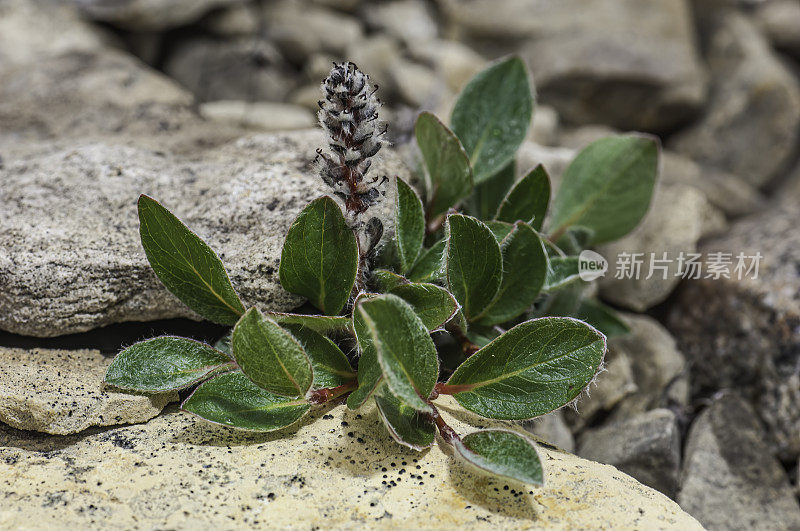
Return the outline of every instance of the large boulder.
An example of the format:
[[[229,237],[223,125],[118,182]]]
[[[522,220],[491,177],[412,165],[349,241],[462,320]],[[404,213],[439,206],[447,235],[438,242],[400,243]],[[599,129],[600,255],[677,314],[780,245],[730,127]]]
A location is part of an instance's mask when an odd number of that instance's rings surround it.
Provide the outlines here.
[[[800,313],[800,234],[797,230],[800,208],[795,197],[785,195],[785,200],[771,205],[767,211],[736,223],[727,235],[704,243],[699,249],[706,261],[701,278],[688,281],[682,289],[668,320],[681,349],[692,365],[692,377],[695,393],[707,393],[722,388],[739,388],[752,401],[768,429],[774,451],[788,459],[800,455]],[[715,261],[730,278],[718,277],[707,265]],[[743,267],[737,269],[740,253]]]
[[[178,396],[176,392],[148,395],[125,394],[104,388],[103,379],[110,360],[97,351],[83,350],[11,349],[0,347],[0,357],[4,361],[0,365],[0,421],[16,428],[62,435],[80,432],[92,426],[106,426],[144,422],[158,415],[167,403],[177,400]]]
[[[699,63],[688,2],[681,0],[659,0],[644,2],[637,0],[562,0],[555,2],[536,0],[473,0],[467,1],[439,0],[449,21],[468,39],[484,39],[494,46],[510,39],[527,42],[521,52],[530,66],[542,101],[556,107],[565,120],[576,123],[606,123],[624,129],[659,131],[671,129],[697,114],[705,99],[705,75]]]
[[[702,118],[690,128],[677,134],[669,143],[670,147],[702,163],[737,175],[758,187],[766,185],[785,169],[795,155],[800,131],[800,87],[797,80],[788,69],[775,55],[768,43],[751,21],[736,12],[725,11],[723,16],[717,17],[713,26],[708,54],[708,61],[713,78],[708,107]]]
[[[51,336],[83,331],[114,322],[139,321],[194,315],[162,287],[150,268],[139,241],[136,199],[143,193],[162,201],[216,250],[227,267],[232,283],[246,303],[267,310],[290,310],[302,300],[282,290],[278,280],[278,267],[283,239],[293,219],[310,200],[327,192],[312,163],[316,148],[325,142],[320,130],[308,130],[288,134],[245,137],[227,145],[190,156],[173,156],[163,152],[101,143],[81,145],[66,150],[9,163],[0,172],[4,192],[0,198],[0,209],[5,214],[0,220],[0,329],[26,335]],[[380,175],[408,177],[406,167],[389,150],[371,170]]]
[[[685,449],[681,486],[678,498],[680,505],[709,529],[800,529],[800,507],[786,475],[779,462],[771,456],[762,430],[751,407],[733,393],[720,396],[696,419],[690,430]]]
[[[143,425],[115,429],[78,437],[44,438],[0,426],[0,495],[4,501],[0,527],[57,527],[242,528],[254,527],[350,529],[356,527],[397,528],[549,529],[554,527],[603,528],[702,529],[697,522],[662,494],[644,486],[613,467],[594,463],[542,445],[539,450],[545,470],[545,487],[531,487],[480,474],[455,459],[448,446],[436,446],[429,451],[417,453],[401,447],[390,438],[373,408],[354,413],[342,405],[317,409],[297,425],[272,434],[248,434],[216,427],[175,410]],[[507,426],[465,414],[449,415],[453,400],[442,400],[444,417],[460,434],[475,430],[465,422],[488,426]]]

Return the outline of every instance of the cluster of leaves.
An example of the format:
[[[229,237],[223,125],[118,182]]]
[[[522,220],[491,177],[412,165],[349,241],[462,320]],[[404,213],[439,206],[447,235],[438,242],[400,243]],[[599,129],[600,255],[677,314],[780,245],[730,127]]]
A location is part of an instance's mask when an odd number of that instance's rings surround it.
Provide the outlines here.
[[[488,429],[461,436],[445,423],[433,401],[447,393],[468,410],[490,419],[531,419],[571,403],[595,377],[606,351],[606,333],[618,333],[624,326],[609,309],[583,296],[576,253],[587,246],[616,239],[633,229],[647,210],[656,175],[658,146],[651,138],[635,135],[608,137],[585,148],[566,170],[551,206],[551,179],[540,165],[515,182],[514,155],[526,136],[535,101],[523,61],[513,57],[494,63],[470,82],[457,100],[450,129],[428,112],[420,115],[415,129],[425,184],[425,201],[405,182],[397,178],[393,237],[383,245],[374,265],[361,260],[357,238],[335,199],[325,196],[310,203],[295,220],[286,236],[279,269],[280,282],[286,290],[306,297],[320,314],[273,313],[244,308],[216,254],[168,210],[146,195],[139,199],[141,238],[148,260],[166,288],[205,319],[233,327],[232,333],[213,346],[178,337],[159,337],[133,345],[114,358],[105,381],[121,389],[150,392],[195,388],[181,407],[212,422],[243,429],[270,431],[296,423],[312,406],[346,397],[347,408],[358,409],[373,398],[390,435],[400,443],[420,451],[432,445],[437,431],[466,461],[495,474],[534,484],[543,482],[542,467],[532,440],[513,430]]]

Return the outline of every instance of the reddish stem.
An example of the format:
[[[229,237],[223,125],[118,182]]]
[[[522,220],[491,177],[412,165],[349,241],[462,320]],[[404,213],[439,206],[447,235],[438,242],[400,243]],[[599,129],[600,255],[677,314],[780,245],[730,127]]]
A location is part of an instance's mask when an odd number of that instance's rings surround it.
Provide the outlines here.
[[[470,384],[454,385],[449,385],[445,383],[439,383],[435,384],[434,391],[437,395],[451,395],[462,392],[468,391],[474,388],[474,386]]]
[[[430,416],[435,423],[442,437],[445,442],[452,445],[456,441],[460,439],[458,435],[444,420],[436,407],[428,400],[428,403],[432,409]]]
[[[308,396],[308,401],[313,404],[318,405],[326,403],[350,392],[355,389],[358,380],[351,380],[350,382],[334,388],[327,388],[315,389],[311,391]]]

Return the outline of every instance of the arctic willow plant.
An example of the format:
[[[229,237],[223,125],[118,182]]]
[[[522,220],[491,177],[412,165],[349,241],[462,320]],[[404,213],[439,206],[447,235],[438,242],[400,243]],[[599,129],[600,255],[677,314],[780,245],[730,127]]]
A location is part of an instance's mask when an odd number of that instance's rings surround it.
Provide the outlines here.
[[[138,203],[142,245],[156,274],[170,291],[205,319],[234,327],[215,347],[179,337],[158,337],[128,347],[115,358],[106,375],[107,384],[132,391],[155,392],[196,387],[182,404],[183,409],[210,421],[237,428],[266,431],[290,426],[316,405],[343,399],[354,410],[373,400],[389,434],[400,443],[420,451],[433,444],[436,432],[467,461],[494,474],[538,485],[544,477],[534,444],[517,430],[485,429],[461,436],[445,423],[434,400],[448,393],[464,408],[490,419],[531,419],[572,403],[596,375],[606,352],[606,334],[624,332],[624,324],[607,308],[587,297],[578,273],[578,253],[587,246],[616,239],[633,229],[647,210],[656,176],[658,145],[652,138],[634,134],[605,138],[585,148],[563,174],[559,190],[550,206],[550,179],[541,165],[516,178],[514,155],[527,133],[535,101],[523,61],[513,57],[492,64],[466,86],[453,111],[450,129],[430,113],[421,113],[415,127],[425,193],[424,203],[408,183],[395,178],[393,238],[382,242],[383,224],[371,208],[387,196],[388,177],[370,173],[372,157],[381,149],[385,127],[378,120],[379,103],[367,77],[351,63],[336,64],[324,84],[319,119],[328,136],[328,150],[318,150],[319,174],[333,193],[310,202],[291,225],[284,244],[279,272],[282,287],[307,298],[320,314],[271,313],[244,307],[215,252],[157,201],[142,195]]]

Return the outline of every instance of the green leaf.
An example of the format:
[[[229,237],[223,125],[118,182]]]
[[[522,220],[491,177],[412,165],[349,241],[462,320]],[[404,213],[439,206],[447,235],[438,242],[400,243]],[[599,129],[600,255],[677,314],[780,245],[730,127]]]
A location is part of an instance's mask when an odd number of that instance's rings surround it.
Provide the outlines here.
[[[288,231],[284,244],[279,269],[280,282],[287,291],[304,296],[316,307],[328,315],[336,315],[341,311],[350,296],[356,278],[358,263],[358,251],[355,236],[345,220],[340,208],[332,198],[325,196],[312,201],[298,216]]]
[[[378,361],[376,349],[368,328],[361,314],[356,311],[361,301],[374,297],[374,294],[361,294],[355,301],[352,320],[360,355],[358,362],[357,372],[358,386],[347,398],[347,406],[351,409],[357,409],[367,401],[373,394],[383,379],[382,370]]]
[[[311,363],[303,348],[292,335],[273,321],[264,317],[256,308],[250,308],[239,321],[233,331],[232,342],[234,358],[246,376],[261,388],[277,395],[295,397],[304,396],[311,385],[313,376]]]
[[[553,203],[552,227],[554,236],[560,234],[570,226],[577,225],[594,230],[593,243],[597,244],[620,238],[635,228],[647,211],[653,191],[658,170],[659,146],[657,138],[638,134],[613,136],[601,139],[591,144],[580,152],[563,174],[560,186]]]
[[[538,296],[545,279],[548,261],[541,241],[537,233],[527,223],[517,222],[512,231],[500,244],[503,260],[503,274],[500,288],[494,298],[481,313],[473,319],[483,325],[494,325],[503,323],[521,314],[531,307]]]
[[[456,297],[466,318],[471,321],[473,317],[479,314],[492,300],[498,291],[502,280],[502,257],[500,247],[491,230],[477,219],[458,214],[450,214],[446,224],[446,268],[447,284],[451,293]]]
[[[421,320],[429,332],[441,329],[454,315],[458,309],[458,304],[455,299],[445,288],[429,283],[408,283],[394,288],[388,292],[399,297],[411,305],[414,311]]]
[[[620,316],[613,310],[599,301],[591,299],[583,299],[580,304],[575,316],[593,326],[608,337],[624,335],[630,332],[630,328]]]
[[[438,241],[431,247],[421,253],[417,261],[407,275],[408,279],[415,282],[429,282],[441,279],[443,276],[443,261],[446,242],[444,239]]]
[[[293,399],[275,395],[258,387],[240,371],[233,371],[218,376],[200,385],[182,404],[182,409],[192,413],[208,421],[240,429],[256,431],[272,431],[286,427],[296,422],[310,409],[310,405],[303,399]]]
[[[208,345],[189,339],[170,336],[162,336],[137,343],[120,352],[108,367],[104,382],[120,389],[150,392],[157,392],[184,389],[219,371],[234,367],[231,359],[222,352]]]
[[[470,159],[475,184],[485,181],[510,162],[527,133],[532,116],[534,100],[527,70],[523,61],[519,57],[514,56],[496,61],[474,77],[460,93],[451,117],[452,129],[463,145]]]
[[[461,200],[469,195],[473,188],[472,175],[469,158],[457,137],[431,113],[423,112],[418,117],[415,127],[415,136],[424,160],[428,185],[427,203],[429,216],[432,218],[445,212],[451,207],[455,207]]]
[[[578,255],[589,246],[594,236],[594,231],[585,227],[577,226],[573,226],[568,228],[555,244],[566,253],[570,255]]]
[[[512,223],[519,220],[530,223],[535,230],[541,230],[542,224],[546,214],[550,198],[551,189],[549,176],[541,163],[523,177],[509,192],[500,205],[495,219]]]
[[[433,445],[436,430],[436,426],[429,415],[420,412],[406,405],[392,394],[386,385],[382,385],[375,395],[377,407],[385,426],[394,440],[417,451],[420,451]]]
[[[508,430],[490,429],[472,433],[455,442],[454,446],[458,453],[469,463],[492,474],[534,485],[543,485],[543,468],[534,444],[529,438],[519,433]]]
[[[513,224],[507,222],[495,221],[488,221],[484,223],[487,225],[494,235],[496,240],[500,243],[511,233],[514,228]]]
[[[335,343],[323,335],[302,325],[294,324],[282,325],[300,342],[309,358],[313,369],[313,387],[318,388],[333,388],[347,383],[356,378],[356,374],[345,355]]]
[[[231,343],[232,333],[232,329],[222,337],[215,342],[213,346],[216,349],[224,353],[232,358],[232,348]]]
[[[572,283],[580,280],[579,273],[579,257],[575,256],[553,256],[548,258],[548,267],[542,291],[547,292],[551,292],[561,288]]]
[[[453,396],[463,407],[485,417],[500,419],[529,419],[560,408],[575,399],[596,375],[606,350],[606,339],[600,332],[579,320],[562,317],[550,317],[527,321],[514,327],[478,351],[457,368],[447,383],[457,391]]]
[[[408,284],[409,282],[406,278],[391,271],[383,269],[377,269],[372,272],[372,280],[380,293],[387,292],[396,287],[404,284]]]
[[[349,317],[343,316],[334,316],[312,315],[272,312],[267,312],[265,316],[270,319],[281,325],[288,325],[297,324],[316,331],[324,335],[340,334],[343,333],[352,334],[351,321]]]
[[[244,308],[230,281],[223,264],[211,248],[169,211],[152,198],[141,194],[138,203],[141,242],[150,265],[165,287],[191,309],[206,319],[223,325],[233,325],[244,312]]]
[[[364,322],[368,334],[372,341],[385,380],[393,394],[407,405],[419,411],[430,412],[431,408],[425,401],[432,391],[438,377],[438,358],[434,344],[426,328],[411,306],[396,295],[387,294],[361,300],[358,305],[356,312]]]
[[[396,247],[396,254],[402,274],[407,272],[415,262],[422,248],[425,232],[425,218],[421,201],[414,190],[400,178],[397,178],[397,187],[395,211],[395,231],[394,240]]]
[[[494,219],[496,213],[501,203],[514,184],[516,177],[516,165],[513,159],[497,173],[475,187],[473,192],[466,204],[466,212],[484,221]]]

